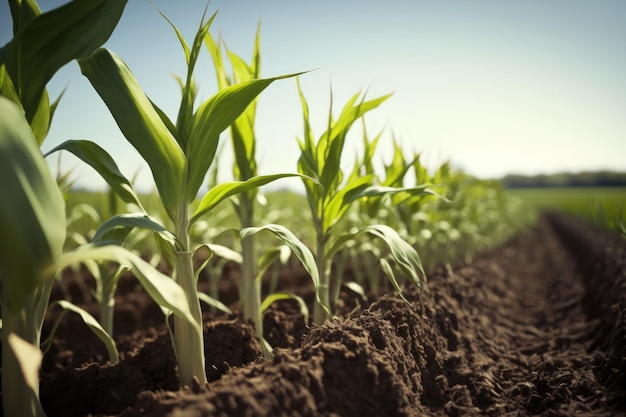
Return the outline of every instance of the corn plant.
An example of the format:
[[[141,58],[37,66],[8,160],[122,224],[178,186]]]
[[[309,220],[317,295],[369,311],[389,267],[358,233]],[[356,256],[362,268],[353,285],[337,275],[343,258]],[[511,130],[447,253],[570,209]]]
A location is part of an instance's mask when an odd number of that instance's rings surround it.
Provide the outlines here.
[[[169,230],[144,212],[115,216],[103,224],[98,233],[100,242],[112,241],[121,244],[132,229],[139,227],[154,231],[160,249],[173,266],[173,277],[185,292],[194,320],[193,324],[178,316],[174,316],[173,342],[178,361],[180,384],[191,385],[195,376],[202,383],[206,382],[202,320],[192,259],[193,253],[189,236],[191,226],[227,198],[263,185],[290,174],[255,176],[244,181],[232,181],[219,184],[210,189],[196,205],[196,197],[217,151],[221,133],[233,123],[259,94],[274,81],[291,75],[242,82],[223,89],[196,107],[196,90],[193,75],[202,43],[216,14],[205,20],[204,14],[190,48],[174,24],[165,18],[175,32],[183,49],[187,67],[186,79],[181,81],[182,97],[177,118],[175,123],[147,97],[123,60],[108,49],[100,49],[79,62],[82,73],[87,77],[110,111],[125,137],[135,148],[151,169],[161,203],[173,227]],[[119,171],[115,164],[101,162],[112,160],[103,149],[88,141],[72,141],[56,148],[71,151],[97,170],[124,201],[139,203],[131,184]]]
[[[269,266],[268,260],[273,259],[275,252],[271,251],[262,256],[261,271],[257,270],[257,252],[254,235],[250,234],[242,238],[242,257],[240,291],[240,300],[242,312],[245,319],[251,320],[254,324],[258,338],[263,339],[263,328],[261,294],[261,281],[263,273]],[[255,99],[247,108],[240,117],[236,119],[230,128],[231,138],[235,159],[233,167],[235,179],[245,181],[257,175],[256,148],[257,141],[254,128],[257,104]],[[236,83],[251,81],[260,78],[260,24],[257,28],[254,46],[253,56],[250,64],[234,53],[226,48],[226,53],[232,69],[232,74],[228,75],[222,52],[221,46],[208,32],[204,40],[207,48],[211,54],[216,71],[220,91]],[[260,198],[256,188],[241,193],[232,200],[242,228],[248,228],[255,226],[255,202]],[[295,236],[291,234],[279,233],[277,237],[291,236]],[[285,174],[295,176],[299,174]],[[270,231],[276,230],[270,227]],[[301,307],[303,302],[299,300]]]
[[[55,276],[59,270],[79,262],[98,260],[114,261],[131,268],[149,294],[162,306],[193,323],[182,289],[138,257],[117,246],[83,246],[74,251],[63,253],[66,230],[66,222],[62,195],[36,143],[34,134],[20,109],[4,97],[0,97],[0,173],[3,179],[3,192],[10,197],[0,201],[0,293],[1,297],[3,357],[2,382],[5,415],[36,416],[44,415],[39,403],[37,378],[22,371],[38,368],[42,353],[26,357],[16,350],[26,345],[39,350],[42,326]],[[82,315],[83,319],[105,341],[113,360],[117,357],[112,339],[97,322],[84,311],[66,302],[58,302],[59,306]]]
[[[420,259],[416,251],[390,227],[382,224],[371,224],[342,233],[338,232],[337,225],[347,214],[352,203],[362,198],[369,198],[402,192],[421,193],[430,192],[426,186],[418,186],[410,188],[394,188],[373,184],[375,174],[360,175],[355,168],[347,179],[340,166],[342,153],[348,132],[353,124],[367,112],[377,107],[390,96],[385,96],[367,101],[358,94],[354,95],[346,104],[337,120],[333,120],[332,107],[332,95],[327,129],[316,142],[310,125],[308,105],[298,82],[298,87],[303,110],[304,128],[304,137],[298,141],[302,152],[297,164],[300,173],[317,179],[322,187],[304,181],[308,203],[311,210],[316,239],[316,262],[320,273],[319,296],[320,301],[314,307],[313,321],[317,324],[330,317],[339,293],[336,289],[341,283],[336,281],[331,283],[331,268],[333,256],[350,241],[363,234],[379,238],[388,248],[392,261],[413,284],[421,286],[425,278]],[[401,294],[392,266],[386,258],[381,258],[380,263],[381,267],[396,290]]]

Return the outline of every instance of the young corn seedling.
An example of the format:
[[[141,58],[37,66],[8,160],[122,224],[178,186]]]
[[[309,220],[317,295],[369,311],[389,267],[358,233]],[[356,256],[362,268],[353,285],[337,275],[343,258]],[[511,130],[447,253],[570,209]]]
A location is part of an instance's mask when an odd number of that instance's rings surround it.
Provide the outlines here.
[[[322,188],[304,181],[308,203],[312,213],[316,243],[316,260],[320,276],[319,295],[320,301],[314,307],[313,322],[318,323],[331,317],[338,291],[331,292],[331,286],[336,289],[341,283],[331,281],[331,264],[334,254],[359,235],[364,234],[379,238],[388,247],[392,261],[413,284],[421,286],[425,278],[420,259],[416,251],[389,226],[378,224],[367,225],[343,233],[337,232],[337,225],[346,215],[352,203],[361,198],[369,198],[383,195],[404,192],[423,193],[428,192],[427,186],[408,188],[396,188],[373,185],[374,174],[358,175],[358,170],[353,170],[351,177],[345,178],[340,166],[341,157],[347,135],[352,125],[368,111],[377,107],[390,96],[385,96],[369,101],[359,100],[359,94],[354,95],[344,107],[338,119],[334,121],[332,113],[332,96],[327,129],[316,142],[310,126],[308,105],[298,83],[303,112],[304,126],[304,137],[299,142],[301,153],[298,163],[299,173],[318,179]],[[401,295],[401,291],[391,265],[387,259],[381,258],[380,265],[394,287]]]
[[[179,366],[179,377],[182,385],[191,385],[195,377],[202,383],[206,383],[202,318],[192,258],[194,249],[190,244],[190,227],[222,201],[234,195],[254,189],[287,175],[279,174],[253,177],[247,180],[221,183],[211,188],[196,205],[197,195],[216,153],[221,133],[231,125],[257,96],[274,81],[292,75],[241,82],[224,89],[195,107],[196,92],[193,74],[203,40],[215,15],[207,20],[203,17],[190,48],[175,25],[166,19],[175,32],[183,49],[187,67],[186,79],[181,81],[182,97],[177,118],[175,123],[147,97],[123,60],[109,50],[100,49],[79,62],[82,73],[87,77],[110,111],[125,137],[135,148],[150,167],[162,206],[173,226],[171,231],[144,212],[115,216],[103,224],[98,232],[97,242],[113,241],[121,244],[131,230],[138,227],[154,231],[160,249],[173,266],[173,278],[183,289],[193,317],[193,324],[180,316],[174,315],[173,343]],[[125,202],[139,202],[130,182],[121,174],[109,155],[101,148],[89,141],[70,141],[56,148],[70,151],[96,169]]]
[[[257,252],[254,234],[248,234],[241,239],[242,251],[241,279],[239,291],[241,307],[244,318],[253,322],[258,336],[263,342],[263,332],[261,283],[263,272],[268,268],[267,256],[263,257],[261,271],[257,271]],[[257,103],[255,99],[230,127],[231,139],[235,158],[235,162],[233,167],[235,179],[245,181],[257,176],[256,147],[257,141],[254,128]],[[226,53],[232,69],[232,75],[228,74],[220,44],[208,32],[205,36],[205,44],[211,55],[216,71],[219,89],[224,90],[237,83],[247,82],[260,78],[260,24],[257,28],[252,59],[249,65],[243,59],[226,48]],[[254,188],[239,194],[233,201],[234,206],[242,228],[248,228],[255,225],[255,204],[259,196],[258,189]],[[280,239],[293,236],[293,234],[282,231],[276,235]],[[275,225],[268,231],[273,231],[281,228]],[[297,174],[284,174],[284,176],[301,176]],[[298,240],[291,244],[300,244]],[[305,304],[299,300],[300,306]]]

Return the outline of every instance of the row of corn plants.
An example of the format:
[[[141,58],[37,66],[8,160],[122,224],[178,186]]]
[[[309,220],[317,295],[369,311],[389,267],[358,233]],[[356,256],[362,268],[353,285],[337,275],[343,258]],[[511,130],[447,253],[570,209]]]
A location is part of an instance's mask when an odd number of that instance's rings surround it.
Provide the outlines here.
[[[420,162],[419,154],[407,161],[397,143],[392,161],[384,166],[384,176],[374,170],[376,147],[383,133],[370,140],[363,123],[363,152],[351,169],[345,170],[343,156],[349,133],[371,111],[383,104],[390,96],[368,99],[359,93],[350,98],[336,117],[331,99],[325,132],[315,137],[310,121],[310,108],[298,81],[304,130],[298,141],[301,153],[294,172],[258,176],[255,152],[257,141],[254,128],[258,96],[273,83],[308,75],[303,73],[260,78],[260,38],[258,30],[251,61],[247,62],[210,35],[209,29],[216,15],[203,15],[193,40],[189,45],[173,22],[162,16],[178,38],[188,71],[178,80],[182,96],[175,120],[170,118],[145,93],[121,57],[101,47],[113,31],[125,8],[126,0],[77,0],[43,14],[34,1],[10,0],[15,36],[0,51],[0,167],[6,197],[0,203],[0,304],[2,316],[2,392],[5,415],[45,415],[38,400],[38,369],[46,342],[41,342],[41,331],[52,287],[65,269],[84,264],[96,280],[93,296],[100,306],[99,320],[65,300],[53,305],[80,315],[107,346],[112,362],[118,358],[113,336],[114,295],[119,277],[129,269],[163,310],[177,359],[181,386],[206,382],[201,300],[218,309],[229,310],[215,298],[198,292],[198,276],[205,267],[215,279],[226,259],[241,264],[240,308],[243,318],[252,322],[268,356],[272,349],[263,339],[262,314],[274,300],[295,299],[308,318],[308,307],[298,295],[279,291],[275,283],[264,299],[260,286],[264,276],[297,258],[309,274],[315,289],[312,322],[318,324],[334,316],[342,285],[364,295],[364,288],[378,289],[380,276],[401,295],[402,284],[423,285],[427,269],[496,244],[516,229],[502,226],[502,220],[516,216],[518,208],[507,203],[496,187],[451,171],[446,163],[431,176]],[[74,60],[112,114],[126,140],[136,149],[152,171],[156,194],[147,205],[107,151],[89,140],[68,140],[44,155],[41,148],[60,98],[50,104],[45,86],[57,70]],[[70,152],[98,172],[110,187],[106,214],[87,204],[79,204],[66,211],[63,192],[72,193],[68,175],[54,177],[44,157],[59,151]],[[309,211],[301,222],[288,224],[300,207],[258,210],[264,199],[258,188],[286,177],[301,178]],[[218,93],[198,104],[194,71],[202,49],[208,49],[217,74]],[[235,160],[232,181],[218,182],[216,172],[223,132],[228,130]],[[344,262],[367,264],[365,278],[343,283]],[[228,209],[235,215],[237,225],[220,228]],[[193,268],[200,251],[208,252],[208,260]],[[225,246],[217,241],[228,235]],[[273,247],[267,235],[280,244]],[[206,182],[209,190],[200,193]]]

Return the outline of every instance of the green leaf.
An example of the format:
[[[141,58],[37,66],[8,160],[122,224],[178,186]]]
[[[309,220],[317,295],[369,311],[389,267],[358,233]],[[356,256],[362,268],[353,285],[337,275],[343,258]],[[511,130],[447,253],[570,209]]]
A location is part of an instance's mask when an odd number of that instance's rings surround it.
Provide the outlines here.
[[[258,261],[257,274],[256,278],[260,281],[263,275],[267,270],[273,264],[278,260],[284,265],[288,260],[291,254],[291,249],[286,245],[282,245],[277,247],[271,248],[263,252],[261,256]]]
[[[119,360],[119,354],[112,336],[108,334],[96,319],[89,313],[83,309],[65,300],[58,300],[50,304],[49,308],[52,308],[57,305],[66,310],[78,314],[84,322],[90,329],[105,345],[111,362],[116,364]]]
[[[205,36],[204,41],[206,47],[211,55],[216,72],[218,83],[218,89],[221,90],[225,88],[231,84],[231,82],[228,78],[225,67],[224,62],[219,44],[215,40],[208,31]]]
[[[186,319],[196,330],[200,330],[199,325],[192,316],[185,293],[181,287],[173,280],[160,272],[136,255],[117,245],[95,246],[90,245],[64,254],[58,258],[56,263],[46,271],[53,274],[58,270],[87,260],[102,261],[112,261],[129,267],[142,286],[150,296],[160,307],[171,310],[176,314]]]
[[[161,119],[164,124],[167,128],[171,134],[177,141],[180,145],[180,142],[178,136],[178,131],[175,125],[174,124],[160,107],[158,107],[151,99],[150,101],[154,109],[157,113]]]
[[[270,305],[277,301],[284,300],[289,300],[289,299],[297,301],[299,305],[300,312],[304,317],[304,322],[307,323],[309,322],[309,311],[305,301],[299,296],[293,293],[289,292],[279,292],[267,296],[263,301],[260,308],[260,313],[263,315]]]
[[[129,233],[135,228],[145,229],[153,232],[158,235],[164,240],[170,244],[173,248],[180,247],[174,235],[158,222],[144,213],[128,213],[114,216],[103,223],[98,229],[92,239],[92,243],[96,244],[111,243],[122,245]]]
[[[0,65],[0,95],[8,99],[17,105],[21,107],[20,99],[16,91],[11,79],[7,74],[5,65]],[[0,63],[1,61],[1,55],[4,49],[0,48]]]
[[[339,191],[333,195],[327,204],[323,221],[323,230],[325,234],[327,232],[343,218],[352,202],[357,199],[353,196],[358,196],[363,190],[370,186],[373,179],[373,175],[365,175],[355,179],[346,185]]]
[[[186,193],[187,201],[193,201],[196,197],[199,189],[209,168],[213,161],[218,146],[220,134],[232,124],[246,109],[251,102],[266,88],[274,81],[298,75],[292,74],[283,76],[249,81],[230,86],[220,91],[201,105],[193,116],[192,125],[185,152],[188,158],[189,172]]]
[[[329,306],[322,304],[319,295],[320,277],[315,258],[308,247],[303,243],[288,229],[283,226],[274,224],[271,224],[259,227],[251,227],[245,228],[240,231],[240,237],[243,239],[247,237],[258,233],[262,231],[267,231],[273,233],[277,238],[290,247],[293,254],[295,254],[311,277],[316,293],[316,299],[328,315],[332,316]]]
[[[381,258],[379,261],[381,268],[387,277],[399,296],[404,300],[408,302],[409,301],[405,298],[401,288],[395,276],[393,269],[387,259]]]
[[[13,21],[13,35],[15,35],[21,30],[35,17],[41,14],[41,11],[35,0],[9,0],[9,4]]]
[[[50,105],[47,90],[44,89],[42,93],[34,114],[31,121],[30,125],[39,146],[42,144],[49,130],[51,120],[50,119]]]
[[[23,415],[24,412],[31,416],[46,416],[38,397],[40,380],[39,373],[43,356],[39,347],[28,342],[13,332],[10,332],[6,337],[7,345],[3,345],[3,349],[8,349],[12,352],[3,354],[6,362],[3,365],[4,377],[11,381],[11,386],[10,393],[20,397],[17,401],[8,398],[9,387],[4,387],[4,402],[3,400],[4,412],[8,415]],[[11,374],[11,378],[7,377]]]
[[[65,239],[66,229],[65,205],[62,196],[45,160],[36,144],[33,134],[21,110],[6,98],[0,96],[0,178],[2,178],[2,197],[0,201],[0,273],[1,285],[7,304],[2,306],[3,312],[13,313],[20,309],[27,295],[45,279],[50,279],[53,275],[46,275],[44,270],[51,265],[61,253]]]
[[[365,227],[362,231],[378,238],[387,245],[390,251],[391,258],[393,259],[400,269],[415,286],[422,287],[426,280],[426,276],[421,261],[417,252],[410,244],[400,237],[396,231],[387,225],[378,224]]]
[[[218,12],[214,13],[208,21],[204,24],[204,20],[208,6],[208,2],[203,13],[200,25],[196,32],[191,49],[190,50],[182,35],[175,25],[164,15],[160,12],[176,33],[184,51],[187,65],[187,72],[185,84],[181,83],[182,91],[182,96],[177,119],[178,136],[182,147],[185,148],[191,126],[192,116],[193,118],[194,103],[196,96],[196,91],[193,79],[193,73],[196,65],[203,39]]]
[[[82,72],[90,81],[107,106],[127,140],[134,146],[150,167],[165,209],[172,220],[176,220],[176,215],[182,196],[185,174],[185,157],[178,143],[166,126],[150,101],[141,89],[130,70],[120,58],[106,49],[100,49],[85,59],[79,61]]]
[[[100,175],[109,185],[114,192],[126,203],[134,204],[140,209],[145,211],[131,183],[120,171],[117,165],[111,156],[102,148],[98,145],[90,141],[84,140],[68,140],[48,152],[45,157],[59,150],[65,150],[70,152],[96,170]]]
[[[232,310],[231,310],[224,304],[218,300],[204,293],[200,292],[198,292],[198,296],[199,300],[210,306],[228,314],[232,314]]]
[[[367,302],[368,298],[367,297],[364,289],[362,286],[355,282],[348,282],[343,284],[343,285],[351,291],[360,296],[363,302]]]
[[[190,220],[190,224],[192,224],[215,207],[219,203],[232,196],[242,192],[252,190],[281,178],[298,176],[299,177],[304,177],[299,174],[282,173],[270,175],[258,176],[251,178],[245,181],[234,181],[221,183],[209,190],[202,199],[198,207]],[[310,177],[309,180],[314,181]]]
[[[414,187],[401,187],[375,186],[370,186],[357,192],[347,195],[345,201],[350,202],[365,197],[377,197],[390,194],[396,194],[405,193],[407,198],[415,196],[432,195],[437,196],[446,201],[445,197],[441,196],[428,187],[432,187],[432,184],[425,184]]]
[[[225,246],[217,244],[202,244],[197,247],[194,251],[194,253],[204,246],[211,253],[215,254],[221,258],[241,264],[243,261],[242,257],[240,253],[229,248]]]
[[[7,70],[18,92],[29,122],[33,120],[47,83],[58,70],[73,59],[83,58],[107,41],[122,15],[127,0],[75,0],[58,8],[34,17],[32,11],[23,18],[29,21],[7,45],[5,60]]]

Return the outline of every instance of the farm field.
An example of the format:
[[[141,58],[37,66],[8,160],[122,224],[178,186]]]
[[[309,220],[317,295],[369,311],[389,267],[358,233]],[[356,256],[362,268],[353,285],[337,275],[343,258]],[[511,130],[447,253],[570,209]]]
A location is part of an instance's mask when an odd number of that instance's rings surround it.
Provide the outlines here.
[[[258,26],[250,61],[238,56],[208,30],[217,14],[203,13],[192,42],[159,10],[184,59],[185,76],[175,76],[181,96],[162,104],[150,99],[124,59],[104,46],[127,7],[127,0],[76,0],[42,13],[35,1],[9,0],[14,31],[0,54],[0,251],[1,415],[8,417],[378,416],[450,416],[473,415],[609,416],[626,414],[626,240],[624,235],[623,189],[603,189],[593,203],[577,190],[508,191],[497,180],[482,180],[457,169],[451,160],[430,167],[418,151],[407,152],[396,137],[385,130],[372,134],[364,121],[392,95],[353,94],[346,101],[331,98],[320,133],[312,115],[320,108],[300,79],[308,74],[300,71],[262,79]],[[69,63],[78,64],[85,88],[102,103],[123,141],[150,172],[151,193],[142,193],[121,159],[91,139],[67,139],[50,147],[45,143],[62,96],[49,98],[48,83],[56,72]],[[256,123],[258,96],[280,83],[292,83],[299,106],[302,133],[293,138],[298,150],[292,171],[261,174]],[[54,168],[49,158],[69,153],[106,183],[106,191],[91,191],[76,187],[77,173]],[[203,99],[194,74],[200,52],[208,53],[215,71],[217,92]],[[225,145],[234,157],[227,173],[221,172]],[[299,182],[301,193],[278,187],[283,180]],[[163,110],[174,101],[177,112]]]
[[[533,188],[507,189],[507,194],[517,197],[530,206],[540,210],[555,210],[565,212],[587,220],[600,227],[606,227],[612,230],[616,230],[626,234],[626,187],[614,186],[616,187],[573,187],[555,188],[551,187]]]
[[[204,310],[208,384],[191,386],[178,391],[174,357],[159,307],[137,288],[135,279],[124,277],[116,297],[116,339],[124,353],[118,365],[106,364],[106,351],[80,320],[69,320],[60,327],[50,352],[44,358],[42,378],[42,402],[50,415],[193,416],[199,415],[258,416],[302,415],[307,416],[336,415],[348,416],[483,415],[529,414],[536,415],[617,415],[625,410],[624,317],[619,308],[625,304],[626,243],[614,235],[601,234],[578,222],[556,215],[542,218],[534,227],[495,249],[477,257],[471,264],[457,266],[451,276],[442,270],[434,271],[425,289],[406,288],[407,303],[391,293],[369,294],[369,302],[354,312],[359,298],[349,291],[341,292],[342,315],[319,326],[307,327],[294,302],[279,302],[264,315],[265,337],[277,349],[272,360],[262,360],[262,349],[254,337],[254,328],[235,315],[214,314]],[[281,273],[280,286],[296,291],[311,301],[313,289],[303,270]],[[97,310],[81,281],[67,275],[65,291],[89,311]],[[238,270],[227,268],[220,281],[220,299],[236,301]],[[56,313],[51,312],[46,323],[50,323]],[[57,289],[52,297],[65,296]]]

